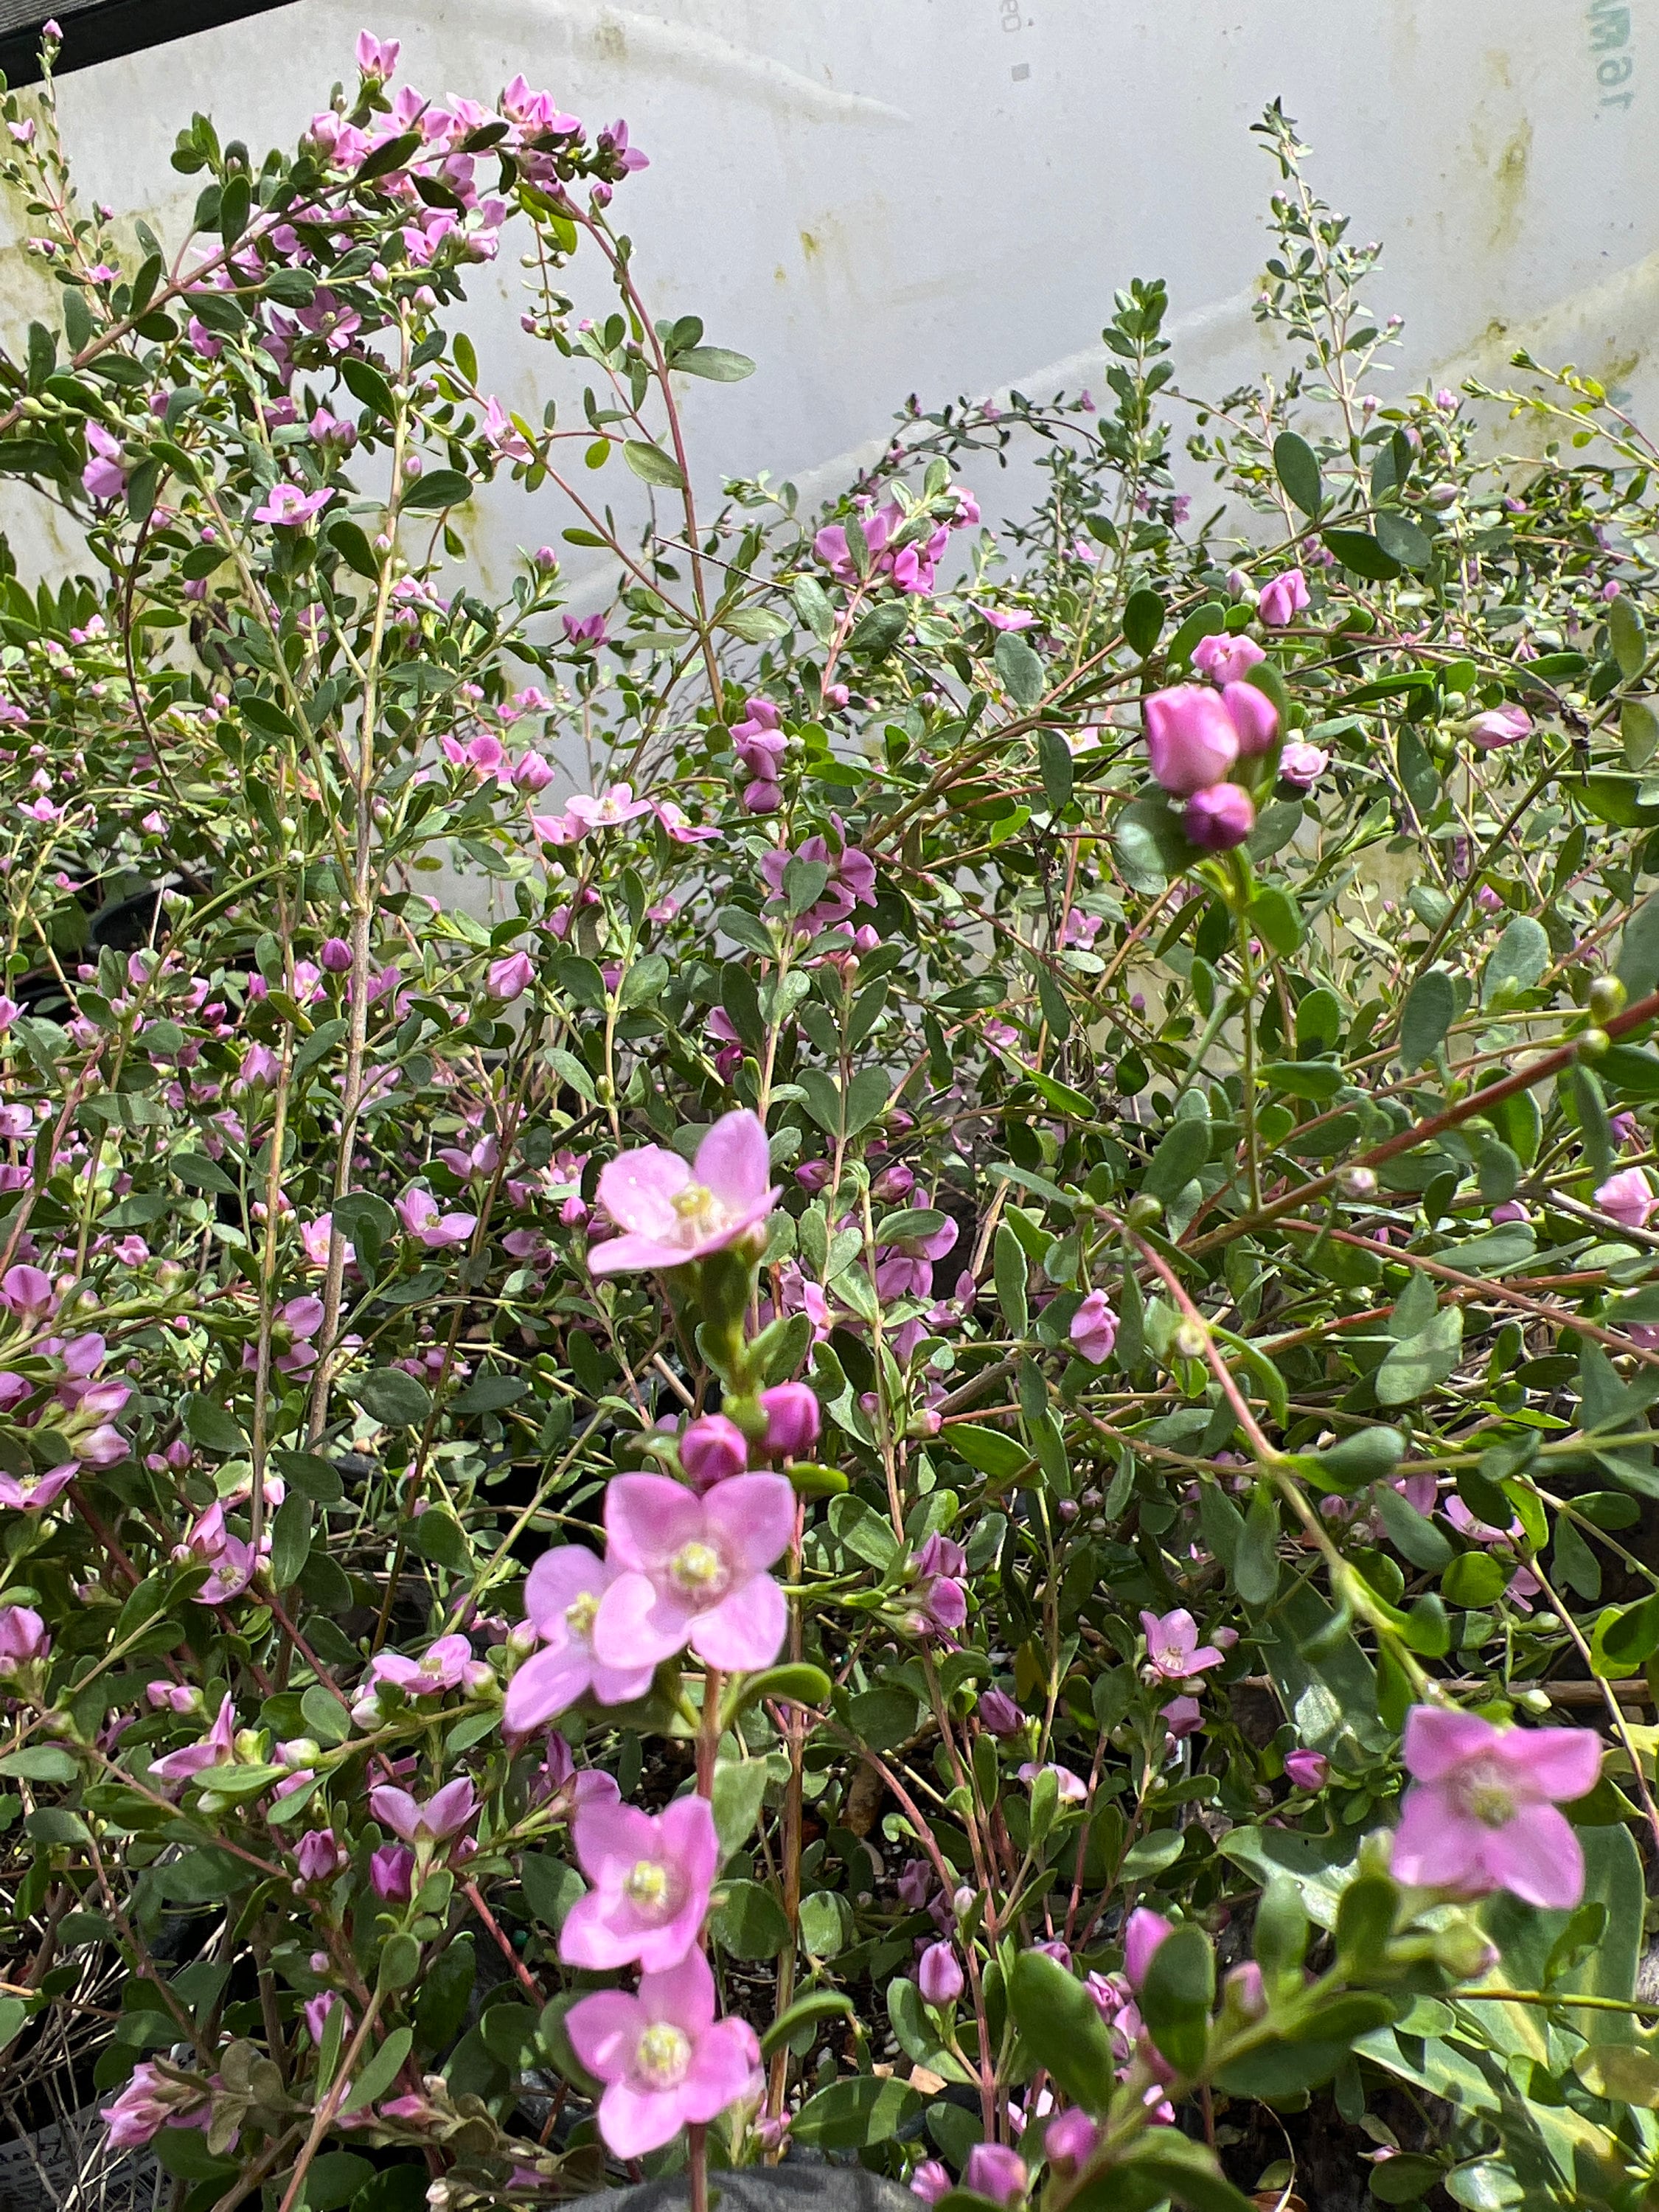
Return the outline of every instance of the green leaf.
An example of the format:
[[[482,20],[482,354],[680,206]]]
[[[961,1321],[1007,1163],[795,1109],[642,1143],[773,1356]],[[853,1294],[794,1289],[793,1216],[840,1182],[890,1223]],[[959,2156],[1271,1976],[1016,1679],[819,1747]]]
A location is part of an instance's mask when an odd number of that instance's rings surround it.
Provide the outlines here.
[[[760,2045],[763,2059],[769,2059],[803,2029],[830,2019],[857,2017],[851,1999],[840,1990],[819,1990],[799,1998],[775,2020],[762,2036]]]
[[[390,2089],[413,2045],[413,2030],[408,2027],[394,2027],[352,2081],[351,2086],[339,2108],[342,2112],[354,2112],[376,2101]]]
[[[1078,2212],[1127,2212],[1127,2204],[1149,2203],[1152,2191],[1194,2212],[1255,2212],[1263,2198],[1247,2197],[1224,2177],[1214,2153],[1205,2145],[1182,2136],[1176,2128],[1154,2127],[1145,2131],[1115,2169],[1103,2174],[1069,2200]]]
[[[406,509],[420,511],[446,510],[469,501],[475,489],[471,480],[460,471],[445,468],[427,473],[405,486],[399,502]]]
[[[1452,978],[1442,970],[1431,969],[1419,975],[1408,991],[1401,1013],[1400,1055],[1407,1070],[1425,1065],[1440,1047],[1456,1011],[1456,999]]]
[[[675,352],[669,365],[673,370],[712,380],[731,383],[744,380],[755,373],[756,364],[750,357],[732,349],[720,347],[694,346]]]
[[[578,1871],[551,1852],[523,1853],[520,1863],[520,1878],[526,1905],[538,1923],[558,1931],[572,1907],[586,1892],[586,1886]]]
[[[647,484],[676,490],[684,490],[685,480],[678,461],[655,444],[641,441],[628,441],[623,445],[623,459],[635,475]]]
[[[918,1726],[919,1709],[914,1692],[898,1683],[886,1683],[861,1692],[849,1700],[848,1711],[854,1729],[861,1742],[874,1750],[885,1750],[901,1745],[915,1734]]]
[[[1414,520],[1396,508],[1385,507],[1379,510],[1375,518],[1376,541],[1385,556],[1406,568],[1419,572],[1429,566],[1434,551],[1430,538]]]
[[[1072,2100],[1092,2112],[1103,2112],[1115,2087],[1115,2057],[1111,2035],[1081,1981],[1044,1953],[1029,1949],[1016,1957],[1007,1984],[1008,2002],[1025,2047]]]
[[[1401,574],[1401,563],[1386,551],[1377,539],[1365,532],[1343,529],[1327,529],[1323,533],[1324,544],[1343,566],[1366,580],[1391,581]]]
[[[1140,1185],[1143,1193],[1166,1201],[1174,1199],[1208,1162],[1210,1144],[1210,1128],[1206,1119],[1191,1118],[1171,1122],[1154,1152]]]
[[[1651,698],[1626,697],[1620,708],[1620,735],[1626,765],[1634,771],[1645,769],[1659,750],[1659,718]]]
[[[1005,1221],[999,1224],[994,1244],[994,1276],[1000,1304],[1012,1339],[1022,1340],[1027,1334],[1030,1321],[1026,1291],[1028,1271],[1028,1257],[1011,1226]]]
[[[297,1488],[285,1498],[272,1522],[270,1569],[273,1583],[279,1591],[287,1589],[298,1577],[305,1564],[312,1540],[312,1509],[310,1500]]]
[[[1045,687],[1045,670],[1042,658],[1018,632],[1000,632],[994,652],[994,665],[1009,696],[1020,708],[1030,711],[1042,698]]]
[[[419,1426],[423,1425],[433,1409],[430,1394],[422,1383],[399,1369],[382,1368],[346,1380],[341,1386],[344,1395],[361,1406],[374,1420],[385,1426]]]
[[[1285,430],[1274,441],[1272,452],[1274,468],[1281,485],[1295,506],[1310,518],[1317,514],[1326,497],[1318,461],[1310,446],[1294,431]]]
[[[1232,1572],[1236,1588],[1245,1604],[1259,1607],[1267,1605],[1277,1593],[1279,1574],[1278,1551],[1280,1527],[1276,1496],[1270,1483],[1259,1482],[1235,1553]]]
[[[1640,675],[1646,661],[1648,647],[1643,618],[1632,598],[1622,592],[1609,603],[1607,618],[1610,642],[1621,676],[1626,681],[1632,681]]]
[[[788,618],[775,610],[754,605],[733,609],[720,618],[720,627],[746,642],[760,645],[787,635],[791,627]]]
[[[1388,1539],[1410,1564],[1428,1571],[1438,1571],[1454,1558],[1454,1547],[1439,1528],[1387,1482],[1378,1482],[1372,1494],[1372,1504]]]
[[[968,1463],[1000,1481],[1012,1479],[1029,1463],[1030,1456],[1024,1445],[1012,1437],[974,1423],[955,1423],[945,1431],[942,1441]]]
[[[1124,807],[1114,824],[1113,836],[1125,877],[1133,890],[1151,893],[1161,890],[1168,879],[1174,878],[1191,865],[1196,854],[1163,794],[1149,794]]]
[[[224,1406],[203,1393],[191,1393],[185,1399],[184,1424],[191,1439],[205,1449],[222,1455],[244,1455],[249,1449],[248,1439],[239,1424]]]
[[[355,182],[361,184],[402,168],[423,143],[422,133],[416,131],[402,134],[386,142],[369,155],[356,171]]]
[[[1166,617],[1166,606],[1158,592],[1144,586],[1131,592],[1125,605],[1122,625],[1124,640],[1133,652],[1144,659],[1156,647]]]
[[[921,2110],[921,2098],[904,2081],[860,2075],[837,2080],[807,2100],[796,2115],[791,2130],[791,2139],[818,2150],[854,2150],[894,2141]]]
[[[1616,971],[1632,1000],[1649,996],[1659,984],[1659,895],[1648,898],[1631,914],[1624,927]],[[1614,1048],[1616,1051],[1631,1051],[1632,1048]]]
[[[754,1960],[775,1958],[791,1942],[791,1931],[787,1917],[770,1890],[750,1880],[738,1880],[724,1884],[725,1900],[713,1923],[716,1936],[724,1948],[737,1957]]]
[[[1060,731],[1047,727],[1039,732],[1037,739],[1040,775],[1050,810],[1059,813],[1071,800],[1073,787],[1073,758]]]
[[[744,1760],[718,1759],[712,1784],[711,1808],[723,1863],[746,1842],[754,1829],[769,1779],[768,1765],[764,1759]]]
[[[1279,886],[1270,886],[1257,893],[1247,909],[1248,918],[1260,937],[1280,957],[1289,957],[1300,947],[1304,933],[1300,909],[1291,895]]]
[[[74,1758],[67,1752],[54,1746],[33,1746],[0,1755],[0,1774],[38,1783],[67,1784],[74,1780],[78,1771]]]
[[[1447,1380],[1460,1362],[1463,1334],[1463,1315],[1461,1307],[1449,1306],[1437,1312],[1424,1330],[1395,1344],[1376,1372],[1375,1385],[1378,1404],[1389,1407],[1413,1404],[1431,1389]]]
[[[1488,960],[1483,981],[1482,1005],[1489,1006],[1500,998],[1507,1004],[1537,984],[1551,962],[1549,939],[1540,923],[1530,915],[1516,915],[1505,927]]]
[[[1492,1555],[1479,1550],[1461,1554],[1447,1569],[1442,1577],[1442,1592],[1447,1602],[1468,1609],[1478,1609],[1493,1603],[1510,1579],[1510,1568]]]
[[[1187,1923],[1176,1926],[1155,1949],[1140,1990],[1140,2011],[1144,2023],[1160,2052],[1179,2071],[1191,2075],[1201,2066],[1207,2040],[1208,2020],[1215,1993],[1215,1959],[1209,1940],[1195,1923]]]

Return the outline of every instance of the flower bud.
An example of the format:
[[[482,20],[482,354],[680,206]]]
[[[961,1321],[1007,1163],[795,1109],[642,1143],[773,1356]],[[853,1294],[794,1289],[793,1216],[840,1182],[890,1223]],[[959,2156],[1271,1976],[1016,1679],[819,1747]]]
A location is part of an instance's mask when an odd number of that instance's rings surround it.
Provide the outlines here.
[[[978,1703],[978,1717],[983,1727],[993,1735],[1000,1737],[1012,1737],[1024,1726],[1024,1716],[1017,1704],[1003,1692],[994,1687],[984,1692]]]
[[[817,1443],[820,1431],[820,1416],[817,1396],[808,1385],[796,1382],[782,1383],[762,1393],[759,1402],[768,1419],[763,1449],[771,1457],[793,1458],[805,1456]]]
[[[719,1482],[743,1474],[748,1466],[747,1445],[742,1431],[726,1415],[718,1413],[702,1416],[690,1424],[679,1439],[680,1463],[689,1480],[699,1492],[707,1491]]]
[[[1616,975],[1605,975],[1597,977],[1590,986],[1588,999],[1588,1008],[1594,1020],[1599,1024],[1605,1023],[1621,1012],[1627,998],[1625,987]]]
[[[917,1970],[917,1985],[926,2003],[942,2008],[953,2005],[964,1990],[964,1974],[951,1944],[941,1942],[932,1944],[923,1952]]]
[[[1200,1321],[1186,1316],[1177,1325],[1172,1336],[1172,1349],[1176,1355],[1188,1359],[1203,1358],[1209,1340],[1208,1333]]]
[[[1462,1914],[1434,1936],[1434,1954],[1438,1964],[1461,1981],[1475,1980],[1485,1975],[1498,1960],[1500,1954],[1478,1924]]]
[[[1071,2107],[1050,2120],[1043,2137],[1043,2153],[1050,2166],[1067,2177],[1089,2162],[1100,2142],[1100,2130],[1096,2122],[1079,2107]]]
[[[349,943],[339,938],[330,938],[324,942],[319,956],[321,967],[331,974],[344,974],[353,965],[353,955]]]
[[[1236,1966],[1226,1974],[1223,1986],[1224,2010],[1228,2016],[1252,2023],[1263,2018],[1269,2008],[1261,1966],[1252,1960]]]
[[[1378,1186],[1376,1173],[1366,1166],[1352,1165],[1340,1170],[1335,1178],[1335,1186],[1340,1197],[1352,1201],[1366,1201],[1375,1197]]]

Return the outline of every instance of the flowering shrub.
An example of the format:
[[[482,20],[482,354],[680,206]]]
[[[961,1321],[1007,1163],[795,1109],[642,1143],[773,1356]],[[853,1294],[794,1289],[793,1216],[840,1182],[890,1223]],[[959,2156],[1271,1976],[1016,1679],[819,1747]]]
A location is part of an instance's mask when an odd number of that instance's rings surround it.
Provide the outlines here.
[[[7,1962],[0,2011],[13,2124],[38,2125],[49,2076],[102,2110],[111,2154],[147,2146],[190,2212],[535,2203],[685,2165],[701,2212],[711,2168],[814,2150],[860,2160],[951,2207],[1333,2203],[1345,2167],[1382,2202],[1638,2206],[1655,2185],[1659,2064],[1636,1983],[1655,1807],[1655,1465],[1659,970],[1659,717],[1641,608],[1654,577],[1653,448],[1588,380],[1384,402],[1374,263],[1312,193],[1278,110],[1261,126],[1280,179],[1260,313],[1295,349],[1290,373],[1193,411],[1187,453],[1219,497],[1200,524],[1175,486],[1164,287],[1133,283],[1103,333],[1110,397],[908,410],[881,462],[823,517],[759,478],[700,514],[687,472],[678,380],[749,373],[692,318],[654,322],[611,200],[644,157],[516,78],[493,105],[424,100],[365,33],[354,88],[262,163],[196,117],[174,164],[204,180],[190,236],[167,243],[75,199],[46,90],[3,108],[48,307],[0,359],[0,470],[80,527],[88,574],[0,597],[6,994],[0,998],[0,1692]],[[577,613],[547,544],[493,603],[469,580],[458,514],[489,481],[617,564],[611,600]],[[501,408],[461,325],[468,270],[516,244],[553,394],[538,422]],[[1024,441],[1047,475],[1040,512],[991,532],[968,483]],[[574,322],[562,272],[579,253],[614,280],[615,312]],[[622,527],[604,469],[632,472],[649,520]],[[1543,450],[1491,462],[1505,409]]]

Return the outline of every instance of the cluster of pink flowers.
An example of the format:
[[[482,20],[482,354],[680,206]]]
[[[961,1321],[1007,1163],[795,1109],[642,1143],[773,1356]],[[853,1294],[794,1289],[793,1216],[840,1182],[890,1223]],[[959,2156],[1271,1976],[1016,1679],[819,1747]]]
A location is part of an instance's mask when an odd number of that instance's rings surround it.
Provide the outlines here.
[[[1205,852],[1224,852],[1244,842],[1255,826],[1255,805],[1249,791],[1231,776],[1240,760],[1253,761],[1271,752],[1279,738],[1279,713],[1269,696],[1249,681],[1234,679],[1217,689],[1198,684],[1181,684],[1147,697],[1144,708],[1149,757],[1154,776],[1167,793],[1187,800],[1182,823],[1190,843]]]
[[[926,508],[908,514],[895,500],[872,509],[866,501],[857,520],[869,556],[869,573],[887,578],[902,593],[921,597],[933,592],[937,570],[953,532],[979,521],[980,509],[971,493],[961,487],[952,487],[953,507],[944,519],[934,522]],[[860,579],[849,544],[848,527],[832,524],[817,532],[813,550],[839,583],[854,587]]]

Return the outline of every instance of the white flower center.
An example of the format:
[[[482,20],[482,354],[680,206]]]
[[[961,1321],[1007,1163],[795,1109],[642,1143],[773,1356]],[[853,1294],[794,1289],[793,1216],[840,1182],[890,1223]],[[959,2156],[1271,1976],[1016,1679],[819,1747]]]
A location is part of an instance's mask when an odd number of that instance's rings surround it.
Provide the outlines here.
[[[670,1563],[670,1576],[678,1588],[689,1597],[711,1601],[723,1595],[729,1580],[726,1566],[720,1553],[710,1544],[695,1540],[683,1546]]]
[[[660,1863],[645,1858],[635,1863],[624,1879],[623,1887],[630,1902],[653,1917],[665,1917],[664,1908],[672,1903],[672,1886],[668,1869]]]
[[[635,2056],[635,2071],[649,2087],[664,2091],[677,2087],[688,2071],[692,2056],[691,2042],[682,2030],[667,2022],[655,2022],[647,2028],[640,2039]]]
[[[1455,1795],[1464,1813],[1494,1831],[1506,1826],[1515,1817],[1516,1808],[1515,1796],[1505,1778],[1492,1761],[1479,1761],[1467,1770],[1455,1784]]]
[[[593,1592],[581,1592],[564,1610],[564,1619],[572,1638],[585,1644],[589,1640],[599,1607],[599,1598]]]

